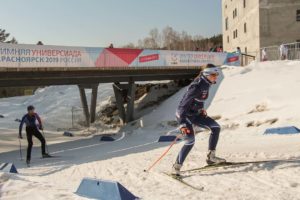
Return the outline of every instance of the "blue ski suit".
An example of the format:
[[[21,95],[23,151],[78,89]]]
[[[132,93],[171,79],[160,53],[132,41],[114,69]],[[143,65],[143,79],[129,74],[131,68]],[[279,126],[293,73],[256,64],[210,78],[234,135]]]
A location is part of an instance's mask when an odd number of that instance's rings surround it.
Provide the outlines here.
[[[203,114],[205,100],[208,98],[209,92],[210,87],[212,83],[204,76],[200,75],[202,76],[196,78],[189,86],[181,101],[180,102],[176,112],[176,116],[177,120],[181,127],[185,127],[189,129],[190,133],[185,135],[184,140],[185,138],[185,143],[178,155],[176,162],[182,165],[188,154],[193,147],[195,140],[195,134],[193,129],[193,125],[212,130],[211,131],[209,142],[209,150],[215,150],[218,142],[220,130],[221,130],[220,125],[216,121],[209,117]]]

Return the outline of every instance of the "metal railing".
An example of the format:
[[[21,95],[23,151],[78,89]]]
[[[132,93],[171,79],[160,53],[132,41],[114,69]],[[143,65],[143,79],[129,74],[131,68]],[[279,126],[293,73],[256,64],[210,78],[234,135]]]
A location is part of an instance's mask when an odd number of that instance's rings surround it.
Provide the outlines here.
[[[240,58],[241,62],[241,66],[246,66],[256,59],[256,57],[252,55],[243,53],[242,52]]]
[[[284,60],[286,59],[291,60],[299,60],[300,58],[300,42],[296,42],[298,43],[293,43],[283,44],[283,47],[281,51],[280,49],[280,45],[276,46],[272,46],[266,47],[260,49],[260,59],[261,61]]]

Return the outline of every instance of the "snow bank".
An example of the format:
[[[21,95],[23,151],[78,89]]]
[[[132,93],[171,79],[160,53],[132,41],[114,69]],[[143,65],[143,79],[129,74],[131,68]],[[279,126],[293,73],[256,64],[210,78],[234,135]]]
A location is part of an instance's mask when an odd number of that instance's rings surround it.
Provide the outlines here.
[[[5,117],[0,120],[0,124],[1,128],[9,128],[11,129],[16,128],[16,123],[14,123],[15,119],[19,119],[27,112],[26,109],[28,105],[34,105],[37,111],[40,115],[43,120],[46,123],[47,129],[54,130],[58,128],[68,128],[72,127],[71,117],[72,113],[72,107],[80,107],[81,105],[79,95],[79,91],[77,86],[52,86],[43,88],[37,90],[34,95],[30,96],[17,97],[7,98],[0,99],[0,113]],[[111,84],[101,84],[98,90],[98,101],[106,101],[112,94]],[[90,100],[91,90],[86,90],[87,98]]]

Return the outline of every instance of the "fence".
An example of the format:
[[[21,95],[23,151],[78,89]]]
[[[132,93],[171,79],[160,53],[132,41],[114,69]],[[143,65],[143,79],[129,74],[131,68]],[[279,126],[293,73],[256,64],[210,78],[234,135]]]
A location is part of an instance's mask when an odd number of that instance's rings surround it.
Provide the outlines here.
[[[85,126],[85,119],[83,114],[83,110],[82,107],[72,106],[71,110],[72,116],[72,129],[77,129],[83,126]]]
[[[293,43],[283,44],[284,49],[282,54],[280,54],[280,46],[273,46],[265,47],[260,49],[260,55],[261,61],[268,60],[270,61],[275,60],[283,60],[281,59],[295,60],[300,59],[300,42],[296,42],[298,43]],[[263,55],[264,53],[265,55],[265,56]],[[282,55],[283,53],[283,57]],[[263,52],[264,51],[266,52]]]

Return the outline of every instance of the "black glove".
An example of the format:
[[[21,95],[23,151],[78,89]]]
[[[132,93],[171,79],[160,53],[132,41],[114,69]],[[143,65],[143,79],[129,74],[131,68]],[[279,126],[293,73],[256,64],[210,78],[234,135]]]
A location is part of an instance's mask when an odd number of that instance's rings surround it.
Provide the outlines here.
[[[23,139],[22,135],[19,135],[18,137],[19,139]]]
[[[201,109],[200,111],[200,115],[206,117],[207,117],[207,113],[205,109]]]

